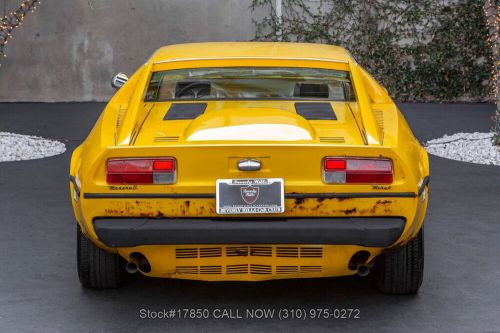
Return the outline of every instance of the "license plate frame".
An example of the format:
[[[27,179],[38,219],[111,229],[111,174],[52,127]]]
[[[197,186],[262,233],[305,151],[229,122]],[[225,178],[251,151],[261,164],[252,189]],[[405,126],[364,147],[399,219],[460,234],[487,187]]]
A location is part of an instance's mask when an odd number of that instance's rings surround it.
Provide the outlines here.
[[[284,178],[253,178],[251,179],[218,179],[216,182],[216,213],[221,215],[226,214],[269,214],[284,213],[285,209],[284,200]]]

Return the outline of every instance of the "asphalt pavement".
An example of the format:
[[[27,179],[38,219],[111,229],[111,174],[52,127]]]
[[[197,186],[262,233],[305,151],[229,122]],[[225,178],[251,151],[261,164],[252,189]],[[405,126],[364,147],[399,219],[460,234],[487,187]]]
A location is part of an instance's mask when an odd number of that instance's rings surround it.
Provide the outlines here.
[[[67,152],[61,155],[37,160],[0,163],[0,332],[133,332],[141,330],[164,332],[235,332],[302,332],[306,331],[379,332],[500,332],[500,167],[470,164],[431,156],[430,202],[425,225],[425,269],[423,286],[417,296],[386,296],[376,291],[366,278],[352,277],[256,282],[206,282],[144,278],[138,275],[130,276],[123,289],[108,291],[88,290],[81,288],[76,274],[75,225],[68,194],[68,171],[71,152],[87,135],[105,104],[100,103],[66,103],[48,104],[26,103],[0,103],[0,130],[41,136],[62,141],[67,145]],[[494,106],[490,104],[402,104],[401,108],[417,137],[423,141],[460,131],[471,132],[487,132],[490,128]],[[276,313],[273,319],[246,319],[246,310],[267,309],[293,309],[308,310],[321,308],[334,309],[350,308],[359,310],[359,319],[278,319]],[[141,313],[166,309],[207,309],[210,313],[210,319],[141,319]],[[223,314],[226,308],[228,316],[244,318],[213,319],[214,314]]]

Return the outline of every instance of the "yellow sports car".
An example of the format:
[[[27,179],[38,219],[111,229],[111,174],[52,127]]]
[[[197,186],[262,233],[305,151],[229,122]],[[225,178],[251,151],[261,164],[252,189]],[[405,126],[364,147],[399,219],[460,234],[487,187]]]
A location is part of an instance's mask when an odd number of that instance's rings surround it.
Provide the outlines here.
[[[73,153],[70,168],[70,187],[72,203],[78,226],[77,237],[78,275],[83,286],[94,288],[115,288],[121,285],[127,272],[156,277],[204,280],[232,280],[255,281],[271,279],[328,277],[351,275],[371,276],[381,292],[401,294],[416,293],[423,281],[423,222],[428,200],[429,167],[427,154],[413,135],[404,118],[385,90],[343,48],[316,44],[247,42],[243,43],[205,43],[174,45],[161,48],[129,78],[122,72],[113,78],[112,85],[119,90],[109,102],[88,137]]]

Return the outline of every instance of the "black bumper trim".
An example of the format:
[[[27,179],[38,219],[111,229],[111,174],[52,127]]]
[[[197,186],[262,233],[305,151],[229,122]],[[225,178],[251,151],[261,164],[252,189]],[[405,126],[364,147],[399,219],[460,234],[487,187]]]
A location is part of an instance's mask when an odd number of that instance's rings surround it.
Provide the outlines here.
[[[401,217],[354,217],[352,218],[272,219],[239,220],[235,219],[230,220],[192,219],[161,219],[139,218],[96,218],[93,223],[95,231],[101,241],[109,247],[130,247],[142,245],[216,244],[311,244],[334,245],[357,245],[369,247],[387,247],[393,244],[401,235],[405,226],[405,219]]]
[[[76,182],[75,177],[70,175],[69,179],[72,184],[73,184],[74,188],[75,191],[78,197],[80,197],[80,190]]]
[[[98,193],[84,193],[84,199],[144,199],[148,198],[177,199],[216,198],[215,193],[172,193],[170,194],[164,193]],[[285,194],[285,198],[290,199],[319,198],[323,199],[340,198],[415,198],[417,195],[413,192],[368,192],[364,193],[360,192],[361,193],[289,193]]]
[[[423,180],[421,185],[417,193],[418,196],[421,196],[423,192],[424,191],[426,186],[428,185],[430,180],[430,176],[425,176]]]

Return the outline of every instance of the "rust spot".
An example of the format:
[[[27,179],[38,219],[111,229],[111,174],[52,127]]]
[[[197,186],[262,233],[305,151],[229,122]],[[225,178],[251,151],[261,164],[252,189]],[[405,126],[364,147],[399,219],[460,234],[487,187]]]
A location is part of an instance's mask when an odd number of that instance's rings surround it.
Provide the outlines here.
[[[186,208],[189,208],[190,204],[190,201],[188,200],[186,200],[185,203]]]
[[[384,201],[378,200],[376,203],[376,205],[381,204],[389,204],[393,202],[389,200],[382,200]]]
[[[160,211],[157,212],[157,217],[164,217],[164,214]]]
[[[317,201],[318,203],[322,203],[325,199],[326,198],[318,198]]]
[[[352,198],[346,198],[348,197],[342,198],[344,197],[340,197],[338,198],[337,198],[339,202],[345,201],[348,200],[352,200]]]
[[[105,214],[108,215],[112,215],[110,216],[117,215],[123,215],[124,211],[123,211],[116,209],[105,209]]]
[[[357,209],[355,208],[350,209],[342,210],[340,211],[347,215],[353,214],[356,213]]]
[[[295,199],[295,205],[300,205],[304,203],[304,198],[299,198]]]

